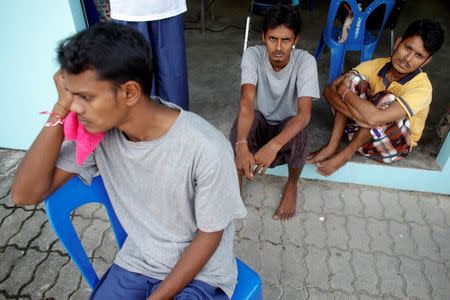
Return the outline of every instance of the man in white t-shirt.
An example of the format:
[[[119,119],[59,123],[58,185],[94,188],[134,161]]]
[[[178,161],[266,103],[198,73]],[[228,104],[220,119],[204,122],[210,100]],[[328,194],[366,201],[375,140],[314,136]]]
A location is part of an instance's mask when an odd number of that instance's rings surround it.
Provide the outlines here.
[[[154,0],[110,0],[111,18],[116,21],[124,24],[140,31],[151,45],[152,54],[154,58],[154,87],[152,91],[152,95],[156,95],[169,102],[176,104],[186,110],[189,110],[189,102],[187,73],[183,14],[187,9],[185,0],[172,0],[168,1]]]
[[[289,174],[288,180],[285,185],[279,205],[273,216],[274,219],[287,220],[295,215],[297,199],[297,185],[300,174],[306,160],[308,141],[306,127],[310,120],[313,98],[319,98],[319,91],[316,61],[306,50],[294,49],[296,43],[299,39],[299,32],[301,28],[301,20],[297,11],[292,7],[281,5],[275,5],[267,14],[264,19],[262,38],[265,45],[250,47],[244,53],[241,65],[242,70],[241,87],[240,112],[230,134],[230,140],[235,150],[236,160],[236,165],[241,186],[243,175],[251,181],[257,173],[263,175],[268,167],[273,167],[284,164],[288,164]]]

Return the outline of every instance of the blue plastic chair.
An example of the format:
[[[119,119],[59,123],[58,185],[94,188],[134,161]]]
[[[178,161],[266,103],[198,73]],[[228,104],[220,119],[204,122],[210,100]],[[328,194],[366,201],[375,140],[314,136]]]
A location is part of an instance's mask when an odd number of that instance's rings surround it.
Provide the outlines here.
[[[71,219],[71,215],[72,211],[81,206],[90,203],[99,203],[104,205],[112,225],[113,230],[116,237],[119,248],[121,248],[127,236],[118,219],[112,207],[101,177],[98,176],[94,178],[90,186],[86,185],[75,175],[72,179],[58,189],[50,196],[45,200],[45,206],[49,222],[60,241],[72,259],[91,288],[94,288],[99,279],[84,249],[73,225]],[[258,300],[262,299],[262,284],[259,275],[237,258],[236,259],[238,270],[237,285],[232,300],[244,299],[247,300]]]
[[[331,82],[341,74],[343,66],[346,51],[361,51],[360,62],[367,61],[371,59],[390,13],[395,3],[395,0],[375,0],[361,12],[356,1],[357,0],[332,0],[330,4],[326,26],[322,32],[315,54],[316,60],[319,59],[325,44],[330,48],[331,57],[328,82]],[[347,40],[343,43],[339,43],[338,38],[341,32],[341,28],[333,27],[340,4],[347,3],[352,11],[354,18],[350,27]],[[385,5],[385,11],[378,34],[376,35],[366,29],[366,23],[369,16],[373,13],[375,9],[382,5]]]

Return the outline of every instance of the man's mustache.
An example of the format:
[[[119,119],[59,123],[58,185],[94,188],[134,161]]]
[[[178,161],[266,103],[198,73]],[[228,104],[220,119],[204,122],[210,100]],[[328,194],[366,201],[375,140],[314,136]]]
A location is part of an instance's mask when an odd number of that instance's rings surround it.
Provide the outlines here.
[[[408,62],[403,60],[400,60],[400,63],[403,64],[405,64],[409,69],[410,66]]]

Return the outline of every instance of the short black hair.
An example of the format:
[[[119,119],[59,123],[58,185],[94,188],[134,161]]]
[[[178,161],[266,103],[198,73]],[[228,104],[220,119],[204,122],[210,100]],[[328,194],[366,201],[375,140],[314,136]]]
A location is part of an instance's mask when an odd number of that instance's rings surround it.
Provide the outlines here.
[[[84,30],[60,42],[57,49],[57,58],[61,68],[71,74],[78,74],[89,69],[95,70],[101,80],[106,80],[111,81],[116,84],[122,84],[130,80],[136,81],[141,87],[143,91],[146,95],[150,95],[152,84],[153,69],[151,48],[141,33],[124,25],[112,22],[102,22]]]
[[[276,4],[272,8],[268,10],[264,17],[263,26],[263,33],[266,34],[268,30],[279,26],[284,25],[294,31],[294,35],[296,36],[300,33],[302,25],[302,21],[298,9],[288,5]]]
[[[431,56],[437,52],[441,47],[443,43],[444,37],[444,33],[440,23],[432,21],[428,19],[420,19],[422,20],[417,20],[410,24],[402,36],[402,40],[411,37],[416,36],[420,36],[423,42],[424,46],[426,50]]]

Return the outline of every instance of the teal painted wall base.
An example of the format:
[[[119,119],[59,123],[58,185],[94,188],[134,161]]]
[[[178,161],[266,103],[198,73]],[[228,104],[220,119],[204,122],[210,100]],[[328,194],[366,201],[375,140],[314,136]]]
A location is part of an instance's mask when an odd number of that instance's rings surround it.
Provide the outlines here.
[[[395,167],[395,164],[390,165],[376,164],[366,164],[350,162],[345,165],[329,177],[320,176],[316,171],[316,166],[312,164],[306,164],[300,176],[306,179],[314,179],[325,180],[343,183],[351,183],[406,190],[437,193],[450,195],[450,136],[447,137],[436,160],[441,167],[441,171],[407,168]],[[267,174],[282,176],[288,176],[288,170],[286,165],[285,165],[272,169],[268,169]]]

